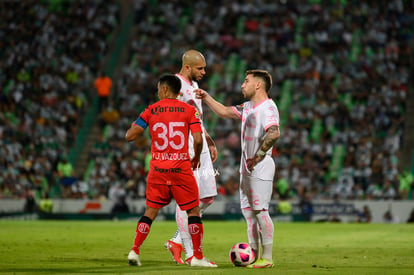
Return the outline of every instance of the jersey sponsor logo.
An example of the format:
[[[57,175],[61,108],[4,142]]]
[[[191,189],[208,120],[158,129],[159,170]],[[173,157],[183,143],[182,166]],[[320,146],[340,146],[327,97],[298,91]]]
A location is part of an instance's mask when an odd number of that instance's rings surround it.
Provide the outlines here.
[[[140,223],[138,226],[138,230],[140,233],[147,234],[149,233],[149,228],[150,228],[148,224],[144,223]]]
[[[151,109],[151,113],[154,115],[158,115],[159,113],[172,112],[176,112],[183,113],[185,112],[185,108],[184,107],[172,106],[156,106],[156,107]]]
[[[253,141],[254,138],[249,136],[243,136],[243,139],[247,141]]]
[[[155,172],[164,173],[181,173],[181,168],[159,168],[155,166],[154,169]]]
[[[188,158],[188,153],[152,153],[152,158],[156,160],[187,160]]]

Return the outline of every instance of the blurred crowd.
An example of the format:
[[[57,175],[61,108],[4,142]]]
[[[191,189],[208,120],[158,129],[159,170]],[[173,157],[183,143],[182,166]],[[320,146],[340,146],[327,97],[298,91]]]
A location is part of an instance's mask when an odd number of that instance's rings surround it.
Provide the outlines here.
[[[50,192],[59,197],[61,192],[57,178],[59,178],[58,167],[59,162],[67,162],[65,157],[73,146],[86,110],[89,106],[94,92],[91,88],[95,76],[100,68],[102,59],[107,53],[109,39],[119,20],[119,6],[113,1],[94,0],[84,1],[49,0],[41,1],[29,0],[31,1],[0,1],[0,49],[0,140],[0,198],[24,197],[28,194],[41,191]]]
[[[273,150],[273,156],[277,167],[273,199],[407,199],[413,188],[413,177],[410,171],[398,171],[402,142],[409,70],[410,43],[414,28],[414,3],[405,0],[377,1],[271,1],[261,0],[243,1],[154,1],[134,0],[134,35],[130,45],[125,45],[129,58],[116,80],[112,78],[114,89],[102,125],[102,133],[89,154],[90,167],[72,190],[74,196],[108,199],[145,197],[145,180],[150,154],[148,137],[129,144],[125,142],[125,132],[145,106],[156,101],[156,80],[164,72],[176,73],[180,70],[182,53],[191,48],[199,49],[206,57],[208,73],[199,85],[227,105],[240,104],[243,100],[240,86],[246,69],[259,68],[268,70],[272,74],[274,83],[270,95],[279,107],[281,119],[281,136]],[[25,165],[45,172],[34,174],[52,178],[53,162],[71,146],[92,88],[91,79],[97,69],[99,58],[106,50],[106,37],[116,24],[117,6],[110,2],[88,1],[89,7],[72,1],[67,17],[40,4],[5,3],[22,6],[18,9],[2,9],[1,35],[9,38],[0,40],[4,49],[0,70],[7,72],[0,80],[4,91],[1,97],[0,128],[2,163],[7,173],[2,176],[1,194],[17,195],[16,186],[29,186]],[[204,124],[218,147],[219,158],[216,164],[219,199],[238,200],[240,141],[240,123],[218,118],[205,106]],[[81,48],[86,44],[95,49],[87,54]],[[15,32],[16,27],[31,32]],[[76,74],[76,82],[69,76]],[[27,21],[40,23],[28,25]]]

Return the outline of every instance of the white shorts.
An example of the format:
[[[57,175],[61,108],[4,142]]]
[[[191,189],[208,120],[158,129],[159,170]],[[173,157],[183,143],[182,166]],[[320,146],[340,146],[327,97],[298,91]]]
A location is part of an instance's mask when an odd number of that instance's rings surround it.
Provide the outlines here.
[[[201,154],[200,158],[200,162],[201,166],[199,169],[193,171],[194,175],[196,178],[197,183],[199,187],[199,199],[215,196],[217,195],[217,189],[215,175],[216,175],[209,152]]]
[[[271,199],[273,188],[273,180],[263,180],[256,178],[250,177],[246,175],[240,175],[240,195],[241,209],[247,208],[249,207],[253,210],[268,210],[269,206],[269,203]]]

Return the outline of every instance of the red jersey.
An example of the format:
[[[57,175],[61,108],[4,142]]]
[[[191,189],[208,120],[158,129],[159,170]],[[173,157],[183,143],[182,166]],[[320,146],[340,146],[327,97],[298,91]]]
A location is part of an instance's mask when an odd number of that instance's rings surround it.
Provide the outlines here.
[[[191,165],[188,147],[188,139],[190,132],[202,132],[201,123],[198,113],[194,107],[176,99],[164,99],[147,107],[135,123],[144,129],[148,126],[150,131],[151,141],[151,148],[152,158],[150,164],[150,171],[148,177],[148,182],[163,184],[175,184],[176,180],[170,180],[175,178],[181,174],[192,174]]]

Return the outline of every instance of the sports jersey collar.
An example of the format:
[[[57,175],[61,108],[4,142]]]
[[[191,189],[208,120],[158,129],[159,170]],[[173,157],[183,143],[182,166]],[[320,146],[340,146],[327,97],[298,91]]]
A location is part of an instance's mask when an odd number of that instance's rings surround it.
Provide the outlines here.
[[[177,73],[176,76],[180,78],[186,82],[190,85],[193,86],[193,84],[186,79],[186,78],[181,75],[182,74]]]
[[[161,100],[174,100],[174,101],[179,99],[173,98],[165,98]]]
[[[255,106],[253,106],[253,110],[254,109],[261,105],[268,100],[272,100],[269,98],[266,99],[260,102]]]

